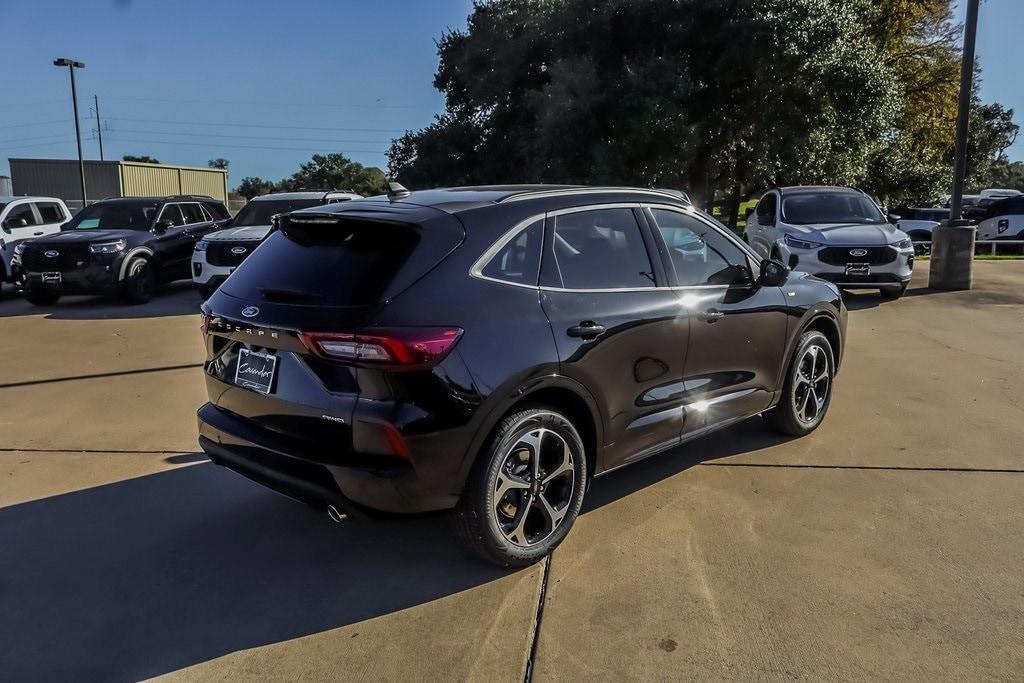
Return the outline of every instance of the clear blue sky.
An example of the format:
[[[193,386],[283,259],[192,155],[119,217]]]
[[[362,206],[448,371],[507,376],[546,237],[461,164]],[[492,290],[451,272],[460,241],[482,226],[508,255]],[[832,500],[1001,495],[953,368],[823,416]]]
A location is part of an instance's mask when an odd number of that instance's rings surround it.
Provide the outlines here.
[[[362,163],[385,167],[384,153],[392,137],[427,124],[444,102],[431,83],[437,64],[435,40],[447,29],[464,27],[472,0],[337,0],[324,2],[147,0],[0,0],[0,25],[6,28],[0,47],[0,175],[8,172],[7,157],[75,157],[67,70],[51,66],[53,58],[65,56],[86,62],[87,69],[77,72],[81,117],[91,117],[92,95],[100,96],[106,158],[119,158],[124,154],[148,154],[165,162],[204,166],[209,158],[229,158],[231,186],[250,174],[277,180],[291,173],[315,151],[339,151]],[[1024,82],[1020,77],[1020,38],[1024,23],[1024,3],[1019,0],[983,0],[978,50],[983,69],[982,96],[1017,109],[1017,123],[1024,123]],[[85,155],[98,159],[98,144],[88,129],[96,122],[83,120]],[[1010,151],[1013,158],[1024,159],[1024,138]]]

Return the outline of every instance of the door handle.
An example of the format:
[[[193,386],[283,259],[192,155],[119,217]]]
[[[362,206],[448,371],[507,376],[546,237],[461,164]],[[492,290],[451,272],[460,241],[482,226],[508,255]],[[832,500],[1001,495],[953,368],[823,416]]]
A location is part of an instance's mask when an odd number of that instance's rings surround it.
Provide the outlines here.
[[[44,234],[41,230],[40,232],[35,232],[34,231],[33,236],[41,236]]]
[[[568,328],[567,332],[568,336],[586,339],[590,339],[598,337],[606,331],[606,327],[592,321],[581,321],[578,325]]]
[[[714,323],[720,320],[725,316],[724,312],[714,309],[702,311],[697,315],[700,319],[709,323]]]

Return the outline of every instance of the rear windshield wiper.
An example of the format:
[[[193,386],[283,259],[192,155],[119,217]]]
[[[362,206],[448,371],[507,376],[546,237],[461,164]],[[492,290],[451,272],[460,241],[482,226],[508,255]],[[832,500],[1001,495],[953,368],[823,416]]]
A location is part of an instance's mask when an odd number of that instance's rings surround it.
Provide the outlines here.
[[[302,291],[279,288],[261,288],[259,290],[267,301],[282,303],[311,303],[320,300],[322,297]]]

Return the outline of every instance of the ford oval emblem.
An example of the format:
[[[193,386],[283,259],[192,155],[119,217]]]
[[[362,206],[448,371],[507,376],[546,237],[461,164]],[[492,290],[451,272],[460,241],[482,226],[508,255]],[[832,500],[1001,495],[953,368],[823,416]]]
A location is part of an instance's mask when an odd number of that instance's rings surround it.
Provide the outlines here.
[[[48,250],[44,252],[44,256],[50,258],[55,258],[59,256],[59,252],[55,250]]]
[[[863,249],[853,249],[849,251],[849,255],[856,257],[862,257],[867,255],[867,250]]]
[[[231,253],[234,254],[238,255],[246,253],[247,249],[246,247],[238,246],[231,248]]]
[[[242,317],[250,318],[254,317],[259,314],[259,308],[254,306],[248,306],[241,311]]]

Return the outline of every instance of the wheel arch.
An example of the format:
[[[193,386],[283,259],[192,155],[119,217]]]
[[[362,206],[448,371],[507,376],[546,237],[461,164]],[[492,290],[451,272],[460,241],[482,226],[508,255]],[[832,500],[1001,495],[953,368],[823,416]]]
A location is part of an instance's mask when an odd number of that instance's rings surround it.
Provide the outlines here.
[[[155,265],[157,265],[154,256],[154,252],[151,248],[142,246],[129,249],[122,258],[119,269],[118,282],[123,282],[126,276],[128,264],[134,257],[142,256]]]
[[[842,346],[843,342],[838,323],[831,315],[825,312],[819,312],[808,319],[801,328],[799,332],[795,337],[798,340],[805,332],[814,330],[822,333],[832,346],[835,368],[838,371],[843,352]]]
[[[592,477],[599,459],[598,451],[603,441],[603,424],[597,404],[586,388],[574,380],[557,374],[520,388],[490,411],[478,430],[467,451],[463,466],[463,474],[467,475],[493,436],[495,430],[505,417],[528,406],[544,406],[559,411],[572,421],[584,443],[587,459],[588,477]]]

